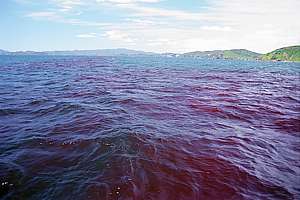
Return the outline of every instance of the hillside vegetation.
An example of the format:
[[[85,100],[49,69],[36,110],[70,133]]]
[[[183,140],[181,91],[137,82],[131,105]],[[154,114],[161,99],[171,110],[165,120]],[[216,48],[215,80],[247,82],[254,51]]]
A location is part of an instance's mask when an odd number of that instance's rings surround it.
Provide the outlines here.
[[[300,61],[300,46],[293,46],[289,47],[286,47],[278,49],[264,55],[263,54],[262,60],[266,60],[283,61]]]
[[[260,59],[261,55],[261,54],[247,50],[243,49],[234,49],[232,50],[225,50],[224,53],[224,58],[227,59],[233,59],[250,60],[255,60]]]
[[[232,50],[223,50],[205,51],[199,51],[186,53],[181,56],[187,57],[202,58],[223,59],[229,59],[248,60],[257,60],[261,58],[261,54],[257,53],[244,49],[234,49]]]

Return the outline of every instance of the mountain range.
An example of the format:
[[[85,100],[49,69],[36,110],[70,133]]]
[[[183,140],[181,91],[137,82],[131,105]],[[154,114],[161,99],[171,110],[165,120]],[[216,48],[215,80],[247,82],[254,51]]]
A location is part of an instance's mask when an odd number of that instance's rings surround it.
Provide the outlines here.
[[[41,52],[31,51],[21,51],[11,52],[0,49],[0,55],[40,55],[73,56],[134,56],[154,56],[175,57],[196,58],[219,59],[226,59],[249,60],[259,60],[282,61],[293,61],[300,62],[300,45],[298,46],[294,46],[286,47],[278,49],[266,54],[261,54],[244,49],[221,50],[207,51],[198,51],[185,53],[181,54],[171,53],[162,53],[162,54],[150,52],[132,50],[123,48],[113,49],[84,50],[57,51],[45,51]]]
[[[149,52],[139,51],[122,48],[117,48],[119,49],[107,49],[87,50],[78,50],[58,51],[45,51],[41,52],[33,51],[21,51],[11,52],[3,50],[0,49],[0,55],[48,55],[67,56],[110,56],[129,55],[153,55],[156,53]]]

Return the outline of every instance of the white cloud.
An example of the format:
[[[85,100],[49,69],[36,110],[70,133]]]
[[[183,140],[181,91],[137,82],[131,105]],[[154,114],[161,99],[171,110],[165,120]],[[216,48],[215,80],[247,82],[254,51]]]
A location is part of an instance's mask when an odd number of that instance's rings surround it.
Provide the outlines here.
[[[114,41],[118,41],[123,42],[130,43],[134,42],[134,40],[130,38],[128,34],[126,32],[118,30],[112,30],[105,32],[106,33],[102,36],[106,37],[110,40]]]
[[[300,13],[298,9],[300,6],[300,1],[296,0],[288,0],[284,1],[278,0],[242,0],[213,0],[208,9],[200,12],[192,12],[180,10],[170,10],[159,8],[147,7],[136,4],[117,5],[118,7],[131,11],[131,15],[145,20],[152,19],[153,24],[143,24],[142,30],[140,30],[141,24],[137,23],[123,29],[140,41],[145,41],[145,37],[149,41],[158,38],[167,37],[172,42],[166,43],[156,42],[152,42],[150,46],[156,46],[154,50],[159,51],[164,48],[173,51],[207,50],[218,49],[245,48],[256,51],[263,52],[267,52],[280,47],[298,44],[300,43],[300,24],[294,20],[300,19]],[[158,25],[162,22],[168,25]],[[142,45],[136,48],[144,48]],[[143,42],[137,42],[143,44]]]
[[[112,25],[111,23],[98,22],[92,21],[87,21],[81,20],[77,18],[69,18],[65,16],[61,13],[60,12],[48,11],[41,11],[39,12],[34,12],[26,14],[25,16],[37,20],[45,20],[62,23],[70,25],[82,26],[95,27],[101,27],[103,28],[108,27]]]
[[[217,19],[217,23],[224,26],[229,26],[236,30],[231,36],[226,37],[222,37],[222,35],[217,35],[217,39],[221,39],[227,42],[229,47],[237,47],[246,48],[262,52],[266,52],[279,47],[300,43],[300,24],[295,22],[295,19],[300,19],[300,13],[298,8],[300,7],[300,1],[296,0],[287,0],[283,1],[279,0],[246,0],[242,1],[238,0],[227,0],[225,1],[217,0],[214,5],[207,13],[208,16],[214,17]]]
[[[60,22],[73,25],[83,26],[98,27],[108,27],[112,25],[111,23],[93,22],[95,21],[85,21],[78,19],[65,19]]]
[[[83,5],[85,3],[81,0],[53,0],[54,3],[62,9],[59,10],[64,11],[68,11],[74,8],[75,7]]]
[[[76,37],[81,38],[96,38],[97,36],[97,34],[95,33],[87,33],[85,34],[80,34],[76,35]]]
[[[232,27],[226,26],[204,26],[200,27],[201,30],[208,31],[222,31],[227,32],[234,31]]]
[[[158,22],[153,22],[155,21],[145,19],[133,18],[129,18],[125,19],[125,20],[130,23],[134,23],[142,25],[146,24],[150,24],[155,25],[153,24],[158,24]]]
[[[26,15],[28,17],[34,18],[37,19],[41,19],[45,18],[52,19],[58,19],[59,17],[56,12],[44,11],[40,12],[33,12]]]
[[[96,0],[96,2],[103,3],[110,3],[125,4],[140,3],[156,3],[160,1],[161,0]]]
[[[111,41],[114,45],[119,44],[126,44],[135,45],[134,49],[141,49],[151,51],[169,51],[180,52],[198,50],[226,49],[237,48],[245,48],[260,52],[266,52],[284,46],[294,45],[300,43],[300,24],[295,20],[300,19],[300,14],[299,10],[300,4],[299,0],[231,0],[211,0],[207,8],[200,11],[176,10],[162,8],[151,6],[160,0],[91,0],[87,1],[81,0],[49,0],[57,5],[57,10],[42,12],[31,13],[26,16],[38,19],[53,20],[58,22],[81,26],[88,26],[101,28],[103,39]],[[101,10],[110,9],[111,14],[123,19],[114,22],[100,21],[84,21],[79,17],[74,18],[74,12],[69,12],[77,8],[79,12],[85,12],[82,6]],[[91,35],[82,34],[83,37]]]
[[[158,8],[149,7],[141,6],[137,4],[118,4],[117,6],[121,8],[128,9],[132,11],[134,16],[145,17],[168,17],[177,19],[182,20],[198,20],[196,21],[203,20],[208,20],[208,18],[206,16],[201,13],[196,13],[179,10],[173,10]]]

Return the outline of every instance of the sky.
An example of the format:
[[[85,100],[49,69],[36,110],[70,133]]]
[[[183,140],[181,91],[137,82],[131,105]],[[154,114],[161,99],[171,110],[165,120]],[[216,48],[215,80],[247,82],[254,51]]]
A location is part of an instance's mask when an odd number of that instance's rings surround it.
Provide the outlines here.
[[[200,50],[247,49],[261,53],[265,53],[281,47],[300,44],[300,11],[300,0],[0,0],[0,48],[11,51],[26,50],[40,51],[53,50],[95,49],[118,48],[125,48],[156,52],[170,52],[179,53]]]

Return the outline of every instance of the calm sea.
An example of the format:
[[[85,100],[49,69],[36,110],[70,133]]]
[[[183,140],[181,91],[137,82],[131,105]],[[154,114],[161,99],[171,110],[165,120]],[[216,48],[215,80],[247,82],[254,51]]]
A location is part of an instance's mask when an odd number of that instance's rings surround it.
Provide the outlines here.
[[[0,199],[69,200],[97,200],[123,199],[144,200],[165,200],[272,199],[300,199],[300,64],[294,63],[217,60],[147,57],[86,57],[0,56]]]

